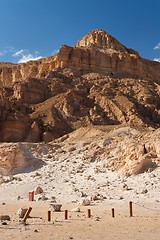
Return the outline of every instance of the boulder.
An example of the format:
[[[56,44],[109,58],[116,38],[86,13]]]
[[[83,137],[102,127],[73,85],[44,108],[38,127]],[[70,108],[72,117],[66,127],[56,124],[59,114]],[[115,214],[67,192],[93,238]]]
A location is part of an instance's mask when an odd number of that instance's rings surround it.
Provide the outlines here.
[[[88,199],[83,199],[81,205],[83,206],[87,206],[91,205],[91,201]]]
[[[0,215],[0,220],[8,221],[12,220],[11,219],[9,215]]]
[[[43,193],[43,189],[42,188],[38,186],[34,191],[35,195],[37,195]]]
[[[50,204],[51,208],[55,210],[54,211],[58,212],[61,211],[62,204]]]
[[[28,209],[26,208],[20,208],[19,210],[18,208],[17,214],[19,218],[23,218],[25,215]]]

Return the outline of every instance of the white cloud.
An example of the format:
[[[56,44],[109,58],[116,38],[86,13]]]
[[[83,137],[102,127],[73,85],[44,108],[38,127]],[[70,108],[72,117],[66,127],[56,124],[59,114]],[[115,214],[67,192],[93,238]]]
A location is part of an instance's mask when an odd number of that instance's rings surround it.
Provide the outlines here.
[[[24,63],[30,61],[34,61],[42,58],[42,56],[33,56],[35,55],[28,53],[30,54],[26,54],[21,57],[18,62],[19,63]]]
[[[15,57],[20,55],[25,51],[23,49],[22,49],[18,51],[11,56]]]
[[[4,56],[9,58],[12,62],[11,57],[14,58],[14,63],[16,59],[17,64],[18,63],[24,63],[30,61],[34,61],[39,59],[43,57],[41,56],[40,55],[38,51],[30,52],[29,50],[25,49],[21,49],[17,50],[17,49],[11,46],[7,47],[4,47],[6,48],[0,50],[0,57],[4,57]],[[56,49],[55,51],[57,51]]]
[[[18,63],[24,63],[30,61],[34,61],[39,59],[43,57],[41,56],[39,56],[39,52],[37,52],[37,51],[33,53],[33,54],[29,52],[29,51],[25,49],[22,49],[16,52],[11,56],[16,57],[20,57],[20,60],[19,58]]]
[[[160,43],[158,43],[154,48],[154,50],[160,50]]]
[[[160,62],[160,58],[155,58],[154,61]]]

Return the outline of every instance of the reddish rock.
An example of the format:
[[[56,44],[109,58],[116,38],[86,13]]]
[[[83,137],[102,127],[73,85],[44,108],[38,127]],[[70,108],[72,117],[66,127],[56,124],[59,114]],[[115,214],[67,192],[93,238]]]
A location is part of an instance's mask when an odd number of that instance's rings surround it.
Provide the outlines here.
[[[37,142],[42,141],[48,142],[60,137],[78,128],[93,125],[112,125],[123,124],[141,126],[151,126],[155,128],[159,127],[160,123],[160,86],[159,82],[160,74],[160,63],[141,58],[137,52],[124,46],[109,34],[102,30],[94,30],[89,33],[79,41],[75,46],[71,47],[63,45],[56,55],[46,58],[21,64],[0,63],[0,141],[14,142],[21,141]]]

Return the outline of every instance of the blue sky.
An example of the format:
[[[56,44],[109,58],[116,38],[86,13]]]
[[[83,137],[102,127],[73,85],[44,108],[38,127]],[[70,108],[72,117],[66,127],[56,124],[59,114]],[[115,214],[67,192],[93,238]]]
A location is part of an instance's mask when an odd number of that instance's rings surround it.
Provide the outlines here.
[[[160,61],[160,1],[158,0],[105,0],[61,0],[57,1],[53,0],[0,0],[0,62],[11,62],[15,63],[20,62],[24,62],[30,59],[35,59],[41,57],[46,57],[54,54],[60,47],[63,44],[73,46],[81,38],[90,31],[94,29],[103,29],[119,40],[123,44],[129,48],[132,48],[139,52],[142,57],[150,59],[156,59]]]

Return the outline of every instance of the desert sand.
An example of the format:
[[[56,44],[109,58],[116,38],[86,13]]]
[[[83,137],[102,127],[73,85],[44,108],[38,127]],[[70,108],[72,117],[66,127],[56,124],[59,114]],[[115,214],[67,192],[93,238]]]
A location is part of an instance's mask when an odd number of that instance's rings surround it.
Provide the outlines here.
[[[61,239],[82,239],[86,240],[99,239],[113,239],[118,240],[139,239],[159,239],[160,229],[160,196],[159,192],[160,188],[160,169],[158,165],[155,169],[148,168],[148,170],[138,174],[133,174],[128,176],[129,169],[128,165],[123,167],[123,171],[106,167],[106,157],[100,151],[110,148],[110,153],[113,159],[113,152],[118,156],[119,143],[123,149],[123,147],[132,137],[139,136],[139,132],[134,129],[123,128],[112,131],[112,141],[109,145],[105,145],[109,138],[110,133],[104,134],[98,128],[90,130],[85,129],[74,133],[69,136],[65,140],[60,139],[47,145],[42,143],[36,144],[23,143],[23,148],[32,160],[38,159],[44,163],[40,166],[36,164],[28,165],[28,168],[24,167],[23,171],[16,174],[3,176],[3,181],[0,186],[0,209],[1,215],[9,215],[12,221],[3,221],[0,226],[1,232],[0,239]],[[25,226],[20,223],[20,219],[17,214],[18,208],[27,208],[33,207]],[[41,187],[44,192],[34,195],[34,201],[29,201],[28,193],[36,190],[37,187]],[[51,204],[62,204],[61,212],[55,212]],[[129,207],[129,201],[133,201],[133,217],[130,218]],[[91,200],[89,206],[82,206],[82,202],[87,199]],[[96,151],[99,153],[93,161],[89,161]],[[64,210],[68,210],[68,220],[64,219]],[[51,220],[49,223],[47,217],[48,211],[51,211]],[[112,219],[111,209],[115,208],[115,217]],[[112,151],[112,144],[114,145],[118,138],[120,138],[116,146]],[[88,218],[88,209],[91,209],[91,218]],[[76,208],[80,208],[80,212],[71,211]],[[146,143],[146,147],[156,141],[150,143]],[[7,222],[7,225],[2,225],[3,222]],[[131,163],[130,168],[134,167]],[[123,173],[126,169],[126,175]],[[142,146],[143,140],[141,136]]]
[[[6,226],[0,226],[1,232],[0,239],[18,239],[16,240],[25,239],[49,239],[47,240],[56,239],[82,239],[86,240],[97,239],[117,239],[121,240],[136,239],[136,240],[143,239],[151,239],[158,240],[160,232],[159,226],[160,220],[160,211],[158,211],[159,206],[154,204],[155,211],[143,208],[133,204],[133,218],[129,217],[128,205],[127,202],[113,203],[107,202],[93,205],[89,207],[91,210],[91,218],[87,218],[87,207],[80,207],[81,211],[77,213],[69,211],[69,218],[64,221],[64,209],[71,209],[78,205],[72,204],[64,204],[61,212],[51,212],[51,222],[47,222],[47,212],[49,208],[49,203],[31,202],[21,200],[19,201],[6,201],[6,205],[1,205],[0,208],[1,213],[9,213],[12,219]],[[30,213],[31,218],[27,219],[27,225],[25,226],[19,223],[19,220],[16,214],[16,210],[23,206],[30,206],[33,208],[31,214]],[[111,213],[111,208],[115,206],[115,218],[112,218]],[[152,207],[149,205],[145,204],[146,207]]]

